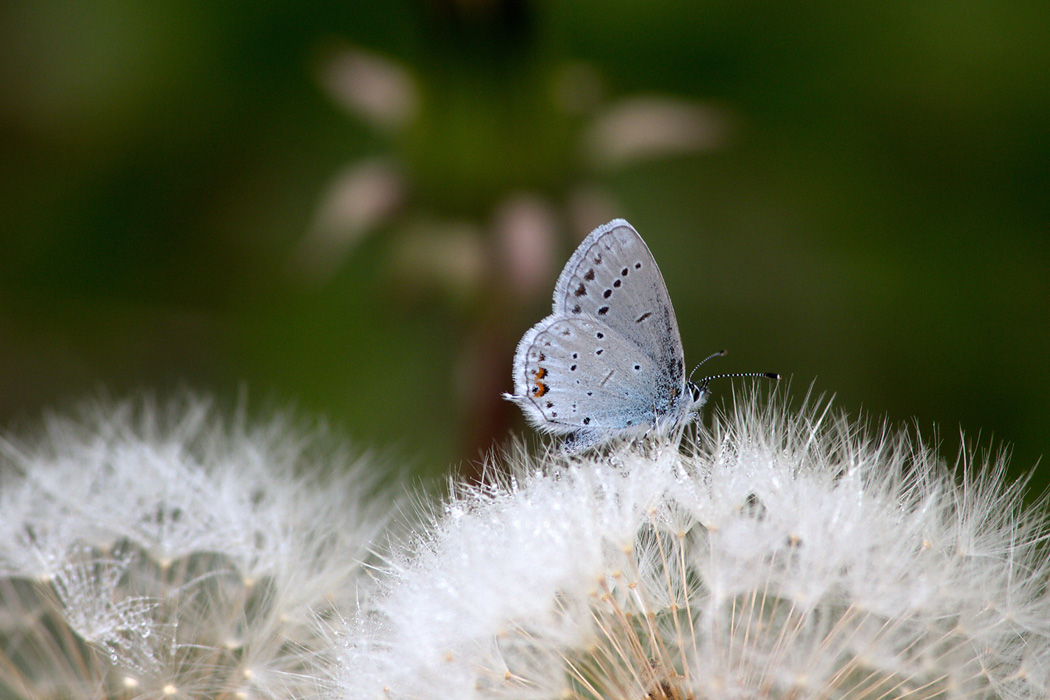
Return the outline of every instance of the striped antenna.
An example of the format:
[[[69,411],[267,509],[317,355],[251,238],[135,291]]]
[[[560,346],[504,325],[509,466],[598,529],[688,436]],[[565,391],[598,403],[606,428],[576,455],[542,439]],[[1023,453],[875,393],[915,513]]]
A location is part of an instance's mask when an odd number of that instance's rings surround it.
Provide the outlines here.
[[[760,377],[776,380],[780,379],[780,373],[748,372],[750,373],[730,373],[707,376],[700,379],[698,383],[700,387],[706,387],[711,380],[725,378]]]
[[[708,384],[711,380],[726,378],[761,377],[776,380],[780,379],[780,373],[752,372],[745,373],[730,373],[707,376],[700,379],[697,384],[701,388],[706,388]],[[692,380],[693,373],[702,365],[713,358],[725,356],[728,352],[723,349],[710,355],[699,363],[692,371],[689,376],[689,381]]]

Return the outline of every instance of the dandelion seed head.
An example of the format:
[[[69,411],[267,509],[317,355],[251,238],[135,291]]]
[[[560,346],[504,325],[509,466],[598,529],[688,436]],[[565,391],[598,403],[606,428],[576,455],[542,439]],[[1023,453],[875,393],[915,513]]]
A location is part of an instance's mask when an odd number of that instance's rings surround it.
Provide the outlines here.
[[[847,418],[814,404],[797,412],[749,397],[682,445],[627,444],[571,460],[554,452],[534,458],[521,451],[507,459],[510,474],[487,486],[457,486],[404,556],[391,559],[368,621],[354,620],[347,632],[341,681],[344,696],[372,698],[550,698],[616,700],[754,698],[1041,698],[1048,687],[1050,648],[1049,568],[1044,545],[1049,526],[1042,510],[1023,508],[1023,484],[1004,485],[1005,458],[997,454],[950,469],[933,451],[898,430],[866,430]]]
[[[320,428],[297,425],[280,416],[256,423],[221,418],[204,399],[184,396],[164,405],[148,399],[90,405],[74,418],[50,417],[37,439],[0,438],[0,503],[26,501],[0,515],[0,552],[0,695],[17,698],[82,697],[286,697],[317,691],[319,670],[331,653],[320,623],[325,619],[354,614],[360,590],[369,586],[366,570],[375,541],[393,507],[368,466]]]

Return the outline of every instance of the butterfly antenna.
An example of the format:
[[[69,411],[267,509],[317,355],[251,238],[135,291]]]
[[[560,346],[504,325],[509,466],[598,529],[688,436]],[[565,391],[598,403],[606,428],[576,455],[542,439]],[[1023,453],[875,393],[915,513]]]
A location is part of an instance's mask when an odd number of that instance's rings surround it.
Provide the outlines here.
[[[721,357],[726,355],[727,351],[723,349],[710,355],[703,360],[694,367],[689,376],[688,381],[692,381],[692,376],[699,367],[708,361],[716,357]]]
[[[702,388],[706,388],[711,380],[726,378],[761,377],[776,380],[780,380],[780,373],[749,372],[747,373],[731,373],[707,376],[699,380],[698,385]]]

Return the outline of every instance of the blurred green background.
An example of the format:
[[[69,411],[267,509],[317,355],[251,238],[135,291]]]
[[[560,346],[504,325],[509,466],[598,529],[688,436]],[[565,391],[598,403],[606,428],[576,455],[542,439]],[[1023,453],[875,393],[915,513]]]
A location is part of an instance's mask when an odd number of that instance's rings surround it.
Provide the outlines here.
[[[8,426],[96,391],[204,389],[232,405],[246,392],[250,403],[288,403],[328,417],[364,445],[390,447],[425,474],[463,467],[522,423],[516,408],[500,400],[519,335],[548,312],[553,281],[575,245],[592,227],[618,215],[632,221],[649,243],[671,289],[689,364],[724,346],[730,353],[705,371],[781,371],[795,392],[832,392],[839,408],[915,423],[926,436],[939,425],[944,455],[953,460],[959,434],[1012,443],[1014,474],[1031,469],[1050,444],[1050,4],[974,2],[539,2],[509,1],[200,3],[36,2],[0,6],[0,422]],[[733,391],[728,381],[715,387],[723,401]]]

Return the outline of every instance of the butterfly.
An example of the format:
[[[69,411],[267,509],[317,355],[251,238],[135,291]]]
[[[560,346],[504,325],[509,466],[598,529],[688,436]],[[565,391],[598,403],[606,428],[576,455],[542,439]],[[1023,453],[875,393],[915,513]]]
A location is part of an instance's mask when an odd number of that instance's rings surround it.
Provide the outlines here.
[[[647,245],[635,229],[624,219],[616,219],[592,231],[569,258],[555,285],[552,313],[526,332],[517,346],[513,362],[514,393],[502,397],[517,404],[535,429],[568,437],[562,446],[570,452],[586,449],[616,437],[635,437],[654,430],[662,434],[694,420],[708,395],[707,381],[724,376],[763,376],[779,378],[776,374],[719,375],[693,383],[685,375],[684,354],[676,318],[663,277]]]

